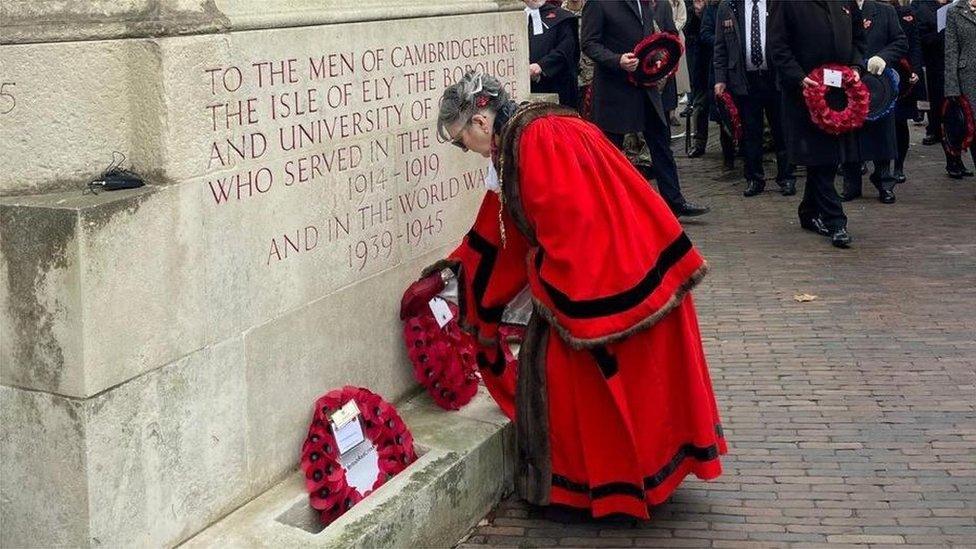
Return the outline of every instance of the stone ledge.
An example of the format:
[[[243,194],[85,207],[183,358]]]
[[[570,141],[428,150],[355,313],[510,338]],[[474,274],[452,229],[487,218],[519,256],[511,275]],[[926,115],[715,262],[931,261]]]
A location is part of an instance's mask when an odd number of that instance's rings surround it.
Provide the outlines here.
[[[476,399],[460,412],[446,412],[436,407],[424,393],[401,406],[401,414],[413,432],[418,449],[424,453],[416,462],[327,528],[321,529],[309,507],[301,473],[294,473],[281,483],[188,541],[183,547],[310,547],[362,548],[452,546],[511,488],[514,468],[514,429],[482,389]]]
[[[346,23],[518,10],[524,6],[518,0],[446,0],[439,2],[420,0],[377,0],[362,2],[349,2],[347,6],[335,6],[336,2],[296,2],[288,0],[197,0],[196,6],[188,6],[185,0],[126,0],[111,4],[88,2],[61,3],[5,2],[0,5],[0,44],[17,44],[158,37]]]

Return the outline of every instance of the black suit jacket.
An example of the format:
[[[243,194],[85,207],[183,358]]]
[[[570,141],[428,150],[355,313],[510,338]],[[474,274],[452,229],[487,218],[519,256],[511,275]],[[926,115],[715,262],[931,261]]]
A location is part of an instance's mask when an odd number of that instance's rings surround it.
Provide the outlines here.
[[[649,90],[632,86],[627,79],[627,72],[620,68],[619,61],[623,53],[632,52],[639,41],[653,32],[653,21],[656,19],[661,30],[676,30],[667,0],[659,0],[656,8],[649,3],[642,4],[644,12],[643,21],[633,0],[590,0],[584,6],[582,14],[581,41],[584,54],[594,61],[593,97],[592,116],[594,122],[605,131],[618,134],[644,131],[646,116],[658,116],[663,123],[667,121],[660,94],[656,89]]]
[[[745,95],[749,93],[748,87],[746,57],[746,43],[749,33],[745,26],[745,12],[746,6],[744,0],[723,0],[718,8],[716,19],[714,52],[715,82],[726,84],[730,92],[736,95]],[[766,54],[766,65],[768,69],[773,68],[769,53],[769,38],[772,28],[770,20],[775,0],[766,0],[766,13],[759,15],[767,17],[765,50]]]

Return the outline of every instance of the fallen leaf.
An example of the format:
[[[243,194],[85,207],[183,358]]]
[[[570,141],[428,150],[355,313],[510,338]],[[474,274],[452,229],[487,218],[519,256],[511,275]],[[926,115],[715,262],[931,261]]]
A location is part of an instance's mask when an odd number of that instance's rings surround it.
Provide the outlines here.
[[[810,302],[816,300],[819,296],[803,293],[805,294],[799,294],[792,296],[796,302]]]

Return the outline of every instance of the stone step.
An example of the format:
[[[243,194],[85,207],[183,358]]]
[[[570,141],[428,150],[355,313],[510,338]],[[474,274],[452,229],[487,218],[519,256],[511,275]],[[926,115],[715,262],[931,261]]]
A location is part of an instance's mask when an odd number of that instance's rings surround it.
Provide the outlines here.
[[[483,388],[471,403],[459,412],[448,412],[439,408],[423,393],[400,406],[400,413],[415,437],[419,459],[328,527],[322,528],[309,505],[302,474],[296,471],[282,482],[186,542],[182,547],[334,547],[338,548],[429,547],[452,546],[512,488],[514,465],[514,430]]]

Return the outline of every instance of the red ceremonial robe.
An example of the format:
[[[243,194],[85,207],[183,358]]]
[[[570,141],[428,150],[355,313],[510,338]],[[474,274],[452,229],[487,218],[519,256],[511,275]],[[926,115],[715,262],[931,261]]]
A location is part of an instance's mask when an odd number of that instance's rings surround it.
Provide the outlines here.
[[[719,455],[726,451],[690,291],[705,273],[706,265],[663,200],[595,126],[579,118],[574,112],[554,105],[531,105],[518,110],[502,131],[498,163],[504,203],[496,193],[488,192],[472,229],[448,259],[429,268],[426,272],[452,267],[460,280],[460,323],[477,336],[482,347],[478,361],[487,387],[504,412],[516,422],[518,454],[517,485],[521,496],[534,505],[559,504],[589,510],[595,518],[617,512],[648,519],[648,506],[664,502],[689,472],[708,480],[721,474]],[[536,305],[519,355],[518,376],[506,369],[499,349],[498,330],[504,307],[528,284]]]

